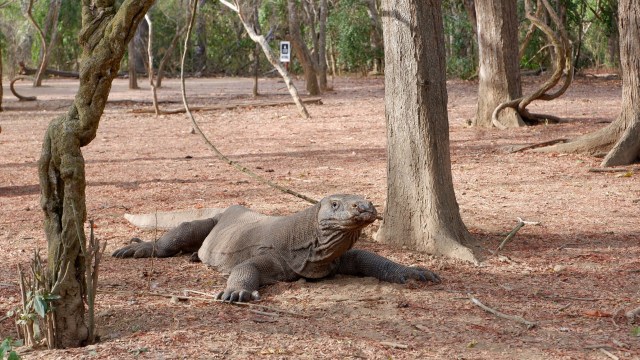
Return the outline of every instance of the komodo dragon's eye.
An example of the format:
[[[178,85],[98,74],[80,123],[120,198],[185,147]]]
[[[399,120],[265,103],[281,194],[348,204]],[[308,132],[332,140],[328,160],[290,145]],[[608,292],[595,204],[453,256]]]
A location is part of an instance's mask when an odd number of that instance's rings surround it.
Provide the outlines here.
[[[333,209],[337,209],[339,205],[337,201],[333,201],[332,200],[331,205]]]

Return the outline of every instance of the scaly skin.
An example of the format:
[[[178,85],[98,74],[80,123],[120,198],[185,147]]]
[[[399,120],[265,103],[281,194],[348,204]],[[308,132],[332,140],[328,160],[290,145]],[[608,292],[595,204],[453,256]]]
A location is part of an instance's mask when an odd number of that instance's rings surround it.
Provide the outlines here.
[[[230,274],[225,290],[216,295],[218,299],[233,302],[243,302],[259,299],[258,287],[281,281],[294,281],[301,278],[318,279],[337,274],[375,277],[386,282],[403,283],[409,280],[440,282],[438,275],[426,269],[401,265],[371,252],[352,249],[363,228],[375,221],[377,213],[372,203],[357,195],[333,195],[324,198],[318,204],[292,215],[280,217],[262,215],[240,206],[233,206],[213,218],[184,223],[164,235],[154,244],[150,242],[138,242],[115,251],[112,256],[120,258],[133,257],[150,257],[155,250],[155,256],[162,257],[173,256],[181,252],[197,252],[200,260]]]

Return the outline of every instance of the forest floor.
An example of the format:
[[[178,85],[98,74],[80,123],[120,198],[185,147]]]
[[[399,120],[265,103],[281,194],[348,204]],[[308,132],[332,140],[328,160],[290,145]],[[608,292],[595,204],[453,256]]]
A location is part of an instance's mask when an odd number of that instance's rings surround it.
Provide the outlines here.
[[[501,131],[470,128],[466,122],[474,116],[477,86],[476,82],[448,81],[450,133],[454,186],[464,222],[486,253],[480,267],[374,242],[372,236],[379,224],[374,223],[356,247],[372,250],[404,264],[426,266],[442,276],[442,284],[388,284],[369,278],[339,277],[319,282],[281,283],[261,289],[263,309],[192,300],[182,302],[144,293],[182,295],[185,289],[215,294],[225,286],[225,276],[202,264],[190,263],[187,258],[123,260],[105,256],[101,265],[96,314],[100,343],[83,348],[51,351],[18,349],[24,358],[71,359],[90,358],[211,359],[216,358],[375,359],[608,359],[606,352],[621,359],[640,359],[640,324],[629,324],[623,314],[640,306],[640,172],[597,173],[588,171],[601,161],[589,156],[509,151],[514,146],[571,137],[598,129],[617,117],[621,94],[621,82],[578,78],[562,98],[546,103],[532,103],[531,110],[564,117],[567,123]],[[267,187],[217,160],[198,135],[190,134],[191,124],[184,114],[158,115],[131,112],[136,109],[151,109],[149,89],[128,91],[126,80],[117,79],[95,140],[83,149],[86,165],[88,218],[94,220],[96,236],[107,243],[107,254],[126,244],[133,235],[152,240],[158,233],[136,229],[122,215],[241,204],[267,214],[288,214],[309,206],[305,202]],[[207,136],[226,154],[272,180],[315,198],[334,193],[355,193],[368,196],[382,213],[387,190],[383,78],[338,78],[319,104],[308,105],[312,120],[300,119],[294,106],[248,107],[194,113]],[[20,302],[16,266],[27,266],[35,248],[46,252],[37,170],[43,136],[48,123],[70,106],[78,83],[70,80],[49,80],[38,90],[19,83],[21,93],[39,97],[36,102],[18,102],[5,92],[5,112],[0,113],[0,320],[0,339],[17,336],[13,319],[3,319],[6,311],[17,308]],[[188,92],[193,106],[289,100],[284,84],[274,79],[260,80],[261,98],[251,99],[252,79],[188,79]],[[158,95],[163,109],[181,108],[178,80],[166,80]],[[535,322],[533,328],[489,314],[471,302],[468,293],[491,308]],[[499,254],[491,254],[517,223],[517,217],[541,224],[524,226]],[[526,91],[544,79],[525,78]]]

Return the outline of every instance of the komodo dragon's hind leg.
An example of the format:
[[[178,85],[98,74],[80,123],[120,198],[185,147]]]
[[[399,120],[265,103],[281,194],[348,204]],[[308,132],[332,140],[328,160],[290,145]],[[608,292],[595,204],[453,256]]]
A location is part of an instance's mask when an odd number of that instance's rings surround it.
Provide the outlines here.
[[[144,242],[137,239],[133,239],[136,243],[131,244],[115,251],[111,256],[121,258],[135,257],[133,258],[150,257],[171,257],[181,252],[186,253],[197,251],[200,247],[217,222],[217,217],[212,218],[185,222],[167,232],[159,239],[155,243],[152,241]]]

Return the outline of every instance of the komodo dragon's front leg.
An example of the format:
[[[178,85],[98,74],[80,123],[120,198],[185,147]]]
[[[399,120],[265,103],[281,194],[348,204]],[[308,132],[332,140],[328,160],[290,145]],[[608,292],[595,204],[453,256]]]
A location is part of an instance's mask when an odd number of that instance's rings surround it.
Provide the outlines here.
[[[135,258],[152,257],[171,257],[181,252],[186,253],[191,253],[197,251],[200,247],[217,222],[217,217],[212,218],[185,222],[167,232],[159,239],[154,243],[153,241],[143,242],[136,238],[132,239],[137,242],[116,250],[111,256],[121,258],[127,258],[131,257]]]
[[[246,302],[260,299],[258,288],[262,286],[272,284],[278,281],[288,281],[293,280],[298,277],[285,266],[279,262],[277,257],[267,254],[253,257],[233,267],[230,273],[225,290],[217,294],[216,298],[224,301],[235,302]]]
[[[395,283],[404,283],[409,280],[428,281],[435,283],[440,283],[442,279],[436,274],[426,269],[418,267],[409,267],[394,262],[382,256],[367,251],[355,249],[351,249],[340,256],[336,273],[348,275],[374,277],[380,280]]]

